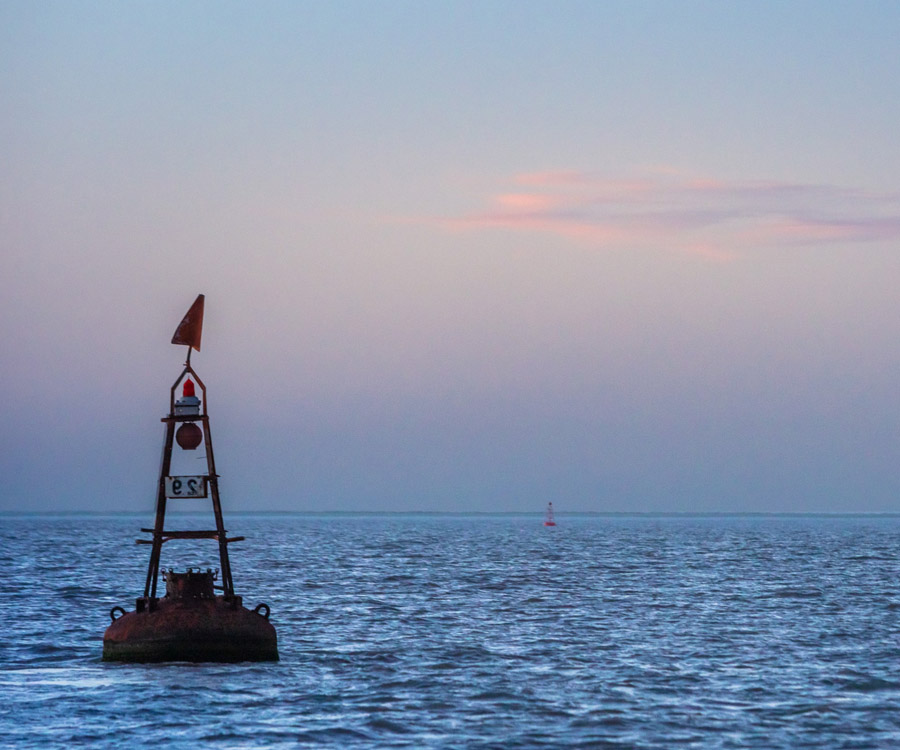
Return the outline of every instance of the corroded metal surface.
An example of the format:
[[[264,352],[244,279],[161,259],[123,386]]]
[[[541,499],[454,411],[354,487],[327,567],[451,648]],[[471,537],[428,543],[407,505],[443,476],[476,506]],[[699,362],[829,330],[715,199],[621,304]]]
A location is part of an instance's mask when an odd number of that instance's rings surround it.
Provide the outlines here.
[[[166,597],[185,599],[215,599],[214,584],[216,573],[209,569],[205,571],[190,569],[181,574],[170,569],[164,573],[164,579],[166,583]]]
[[[134,611],[117,617],[104,633],[103,661],[150,662],[182,661],[197,662],[278,661],[276,629],[268,622],[268,607],[260,604],[256,610],[249,610],[240,605],[237,600],[229,601],[219,596],[214,598],[180,598],[168,597],[150,602],[144,601],[143,611]]]
[[[194,450],[199,446],[203,439],[202,429],[193,422],[185,422],[180,426],[175,435],[175,439],[180,447],[185,450]]]

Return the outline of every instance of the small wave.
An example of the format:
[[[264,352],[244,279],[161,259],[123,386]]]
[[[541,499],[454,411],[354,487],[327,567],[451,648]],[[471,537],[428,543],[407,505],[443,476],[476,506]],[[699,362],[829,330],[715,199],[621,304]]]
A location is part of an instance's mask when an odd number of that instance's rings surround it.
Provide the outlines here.
[[[373,717],[366,725],[375,730],[388,732],[396,734],[408,734],[412,730],[407,726],[383,717]]]
[[[249,736],[241,733],[229,732],[222,732],[220,733],[210,734],[202,736],[199,739],[203,741],[212,742],[226,742],[224,743],[253,739]]]
[[[900,689],[900,682],[869,676],[847,682],[841,686],[841,690],[859,692],[874,692],[884,690],[896,690]]]
[[[829,704],[821,703],[815,703],[813,704],[805,704],[789,706],[785,708],[780,712],[782,716],[787,717],[804,716],[808,715],[815,716],[821,716],[834,714],[837,710]]]
[[[803,589],[799,588],[785,587],[786,588],[777,589],[773,592],[772,596],[776,598],[802,599],[821,598],[825,593],[820,589],[816,588]]]
[[[493,689],[480,692],[474,695],[470,696],[470,700],[487,701],[517,701],[521,700],[521,696],[509,691]]]
[[[576,728],[600,726],[616,727],[620,727],[629,723],[626,717],[620,712],[594,712],[591,715],[577,718],[572,723],[572,727]]]
[[[337,740],[357,740],[370,741],[374,739],[370,734],[359,730],[346,727],[333,727],[320,730],[308,730],[296,736],[296,742],[325,742]]]

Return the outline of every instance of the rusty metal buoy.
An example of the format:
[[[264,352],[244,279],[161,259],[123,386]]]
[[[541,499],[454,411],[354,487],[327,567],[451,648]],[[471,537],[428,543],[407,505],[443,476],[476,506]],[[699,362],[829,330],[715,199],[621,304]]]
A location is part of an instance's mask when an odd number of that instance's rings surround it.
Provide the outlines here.
[[[235,594],[228,551],[229,544],[244,540],[241,536],[228,537],[224,525],[206,407],[206,388],[190,364],[191,349],[200,350],[204,297],[200,294],[173,336],[172,343],[188,345],[188,354],[184,369],[171,389],[169,414],[162,419],[166,432],[157,491],[155,527],[141,529],[152,538],[137,540],[139,544],[152,545],[143,597],[138,598],[133,613],[117,605],[109,612],[112,622],[104,634],[103,657],[105,661],[146,662],[186,661],[203,662],[273,661],[278,659],[276,630],[269,620],[270,606],[260,603],[252,611],[243,606],[242,597]],[[186,572],[162,571],[166,589],[164,597],[157,596],[162,547],[167,541],[208,539],[217,543],[221,568],[217,571],[188,568]],[[216,527],[208,530],[175,530],[165,528],[167,500],[183,498],[210,498]],[[193,476],[170,476],[174,442],[185,450],[195,450],[205,438],[207,474]],[[183,397],[176,402],[175,390],[183,380]],[[193,380],[199,386],[203,399],[197,397]]]

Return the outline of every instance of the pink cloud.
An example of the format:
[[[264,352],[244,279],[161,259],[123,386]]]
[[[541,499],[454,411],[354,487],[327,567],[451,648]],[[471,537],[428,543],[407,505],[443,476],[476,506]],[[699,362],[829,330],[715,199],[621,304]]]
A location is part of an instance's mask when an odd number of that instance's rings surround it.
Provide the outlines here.
[[[438,220],[441,225],[459,230],[500,229],[522,232],[540,232],[600,247],[642,249],[666,249],[709,258],[729,259],[757,249],[801,244],[860,243],[900,239],[900,196],[873,194],[835,186],[769,181],[730,181],[658,169],[646,175],[618,180],[595,173],[565,170],[524,173],[509,179],[516,189],[499,192],[489,200],[486,210]]]
[[[496,196],[494,200],[501,208],[513,211],[531,212],[538,211],[547,211],[553,208],[558,203],[558,199],[551,196],[537,194],[519,193],[508,193]]]

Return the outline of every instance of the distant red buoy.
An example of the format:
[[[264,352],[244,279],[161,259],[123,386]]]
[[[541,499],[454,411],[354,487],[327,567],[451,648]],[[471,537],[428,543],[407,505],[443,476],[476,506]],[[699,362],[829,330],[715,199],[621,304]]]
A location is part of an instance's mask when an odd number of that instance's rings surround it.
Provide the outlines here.
[[[548,527],[556,525],[554,519],[552,502],[548,502],[548,507],[546,513],[546,518],[543,525]]]

